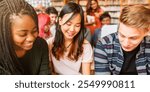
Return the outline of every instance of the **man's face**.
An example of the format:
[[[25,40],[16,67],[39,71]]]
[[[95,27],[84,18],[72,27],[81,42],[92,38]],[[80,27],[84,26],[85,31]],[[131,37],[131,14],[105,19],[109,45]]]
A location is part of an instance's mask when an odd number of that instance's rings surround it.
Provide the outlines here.
[[[140,44],[143,39],[148,33],[147,31],[134,28],[128,26],[122,23],[121,22],[119,28],[118,33],[119,41],[123,50],[128,52],[133,50]]]
[[[105,17],[107,18],[102,19],[101,23],[103,24],[101,25],[110,25],[111,23],[111,19],[109,17]]]

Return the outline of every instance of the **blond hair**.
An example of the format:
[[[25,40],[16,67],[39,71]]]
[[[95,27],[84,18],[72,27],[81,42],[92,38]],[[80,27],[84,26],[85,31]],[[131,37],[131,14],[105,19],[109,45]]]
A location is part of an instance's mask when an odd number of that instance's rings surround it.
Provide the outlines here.
[[[149,28],[150,26],[150,9],[145,7],[144,5],[135,5],[131,6],[127,6],[122,9],[121,14],[119,19],[120,21],[121,22],[126,25],[129,26],[136,28],[145,29]]]

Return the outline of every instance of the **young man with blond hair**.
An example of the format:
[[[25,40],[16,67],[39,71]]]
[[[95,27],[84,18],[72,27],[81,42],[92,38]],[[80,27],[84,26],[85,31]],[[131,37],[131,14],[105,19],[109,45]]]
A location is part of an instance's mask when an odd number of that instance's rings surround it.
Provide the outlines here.
[[[120,21],[119,25],[118,32],[110,34],[110,35],[104,37],[99,41],[97,42],[96,47],[94,51],[95,71],[95,74],[100,74],[125,75],[132,75],[143,74],[145,75],[150,74],[150,36],[148,36],[150,27],[150,9],[149,9],[142,5],[136,5],[132,6],[128,6],[123,8],[121,12],[120,19],[119,18]]]

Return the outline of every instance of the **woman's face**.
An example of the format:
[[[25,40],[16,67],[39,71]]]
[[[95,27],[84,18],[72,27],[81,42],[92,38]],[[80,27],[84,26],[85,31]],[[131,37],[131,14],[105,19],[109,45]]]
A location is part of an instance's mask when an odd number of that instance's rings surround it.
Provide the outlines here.
[[[94,11],[96,9],[98,5],[96,1],[94,0],[92,0],[91,3],[91,7]]]
[[[64,18],[60,18],[59,21],[61,28],[62,31],[64,35],[64,38],[67,40],[71,40],[79,33],[81,26],[81,18],[80,14],[77,14],[72,17],[68,22],[66,22],[71,16],[73,13],[68,13],[70,14],[66,14],[62,17]]]
[[[13,40],[14,42],[14,46],[15,50],[22,50],[26,51],[31,49],[33,46],[33,44],[38,35],[37,27],[34,21],[31,17],[27,15],[23,15],[19,16],[13,15],[11,28]]]
[[[52,13],[49,15],[51,20],[51,25],[54,25],[56,23],[57,15]]]
[[[48,23],[44,26],[44,32],[48,32],[50,29],[50,22]]]

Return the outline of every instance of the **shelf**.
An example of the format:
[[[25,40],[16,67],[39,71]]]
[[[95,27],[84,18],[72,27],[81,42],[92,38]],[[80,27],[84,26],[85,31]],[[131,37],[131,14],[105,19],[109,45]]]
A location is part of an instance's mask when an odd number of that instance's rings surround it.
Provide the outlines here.
[[[112,23],[118,23],[118,19],[120,14],[120,9],[121,11],[122,7],[127,6],[139,4],[142,4],[146,6],[149,6],[150,2],[150,0],[98,0],[99,2],[99,6],[105,11],[109,12],[110,16],[111,14],[112,19]],[[64,0],[51,0],[52,2],[52,6],[53,6],[59,11],[61,10],[64,4]],[[79,3],[82,7],[85,12],[86,8],[87,0],[79,0]]]

